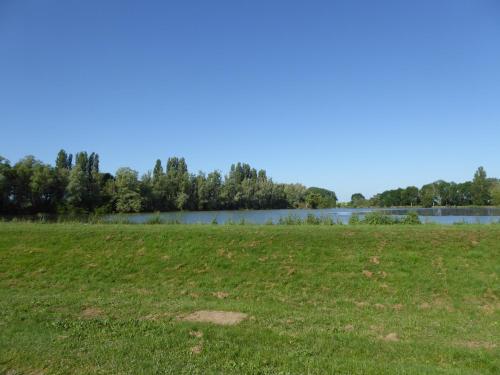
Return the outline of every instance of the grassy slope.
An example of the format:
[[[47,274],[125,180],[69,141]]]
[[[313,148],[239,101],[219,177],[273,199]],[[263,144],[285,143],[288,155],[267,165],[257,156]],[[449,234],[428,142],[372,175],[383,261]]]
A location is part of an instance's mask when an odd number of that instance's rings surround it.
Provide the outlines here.
[[[412,374],[436,373],[451,374],[500,373],[500,355],[500,226],[329,227],[305,226],[173,226],[0,224],[0,372],[83,373],[270,373],[319,373]],[[228,310],[246,312],[252,317],[237,326],[226,327],[179,321],[178,315],[200,309]],[[395,332],[400,341],[386,341],[381,338]],[[229,296],[223,299],[213,296],[217,292],[227,292]],[[203,338],[192,336],[191,331],[202,331]],[[193,346],[202,350],[199,354],[191,353]],[[379,264],[369,261],[372,256],[378,257]]]

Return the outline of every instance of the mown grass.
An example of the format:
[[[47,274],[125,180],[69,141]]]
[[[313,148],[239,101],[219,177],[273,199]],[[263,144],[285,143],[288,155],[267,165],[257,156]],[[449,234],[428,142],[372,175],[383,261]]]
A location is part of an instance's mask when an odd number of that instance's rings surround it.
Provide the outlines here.
[[[2,223],[0,227],[0,373],[89,373],[242,374],[500,374],[500,226],[298,226],[130,225],[36,224]],[[250,317],[235,327],[180,321],[179,316],[198,310],[226,310],[246,313]]]

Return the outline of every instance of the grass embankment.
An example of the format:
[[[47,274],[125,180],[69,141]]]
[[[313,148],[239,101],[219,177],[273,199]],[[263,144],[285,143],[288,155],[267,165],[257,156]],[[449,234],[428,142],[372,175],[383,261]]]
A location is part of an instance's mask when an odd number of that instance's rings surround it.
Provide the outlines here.
[[[330,226],[195,226],[64,225],[0,224],[0,373],[158,373],[185,374],[230,373],[291,374],[314,373],[387,374],[498,374],[500,370],[500,226]],[[198,310],[230,311],[247,314],[247,319],[236,325],[226,326],[179,319]]]

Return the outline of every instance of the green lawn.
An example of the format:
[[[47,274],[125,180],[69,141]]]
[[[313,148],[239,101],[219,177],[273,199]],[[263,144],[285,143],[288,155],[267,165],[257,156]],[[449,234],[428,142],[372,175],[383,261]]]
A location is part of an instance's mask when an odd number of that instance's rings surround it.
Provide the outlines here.
[[[0,227],[0,373],[13,374],[29,373],[216,374],[500,374],[500,226],[275,226],[31,224],[3,223]],[[199,310],[219,310],[245,313],[249,317],[238,325],[226,326],[181,320],[182,316]]]

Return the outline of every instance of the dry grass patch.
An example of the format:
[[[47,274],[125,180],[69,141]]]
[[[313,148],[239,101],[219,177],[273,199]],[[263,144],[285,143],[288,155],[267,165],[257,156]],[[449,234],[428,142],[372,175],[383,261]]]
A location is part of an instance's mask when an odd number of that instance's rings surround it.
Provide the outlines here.
[[[87,319],[91,319],[101,317],[103,316],[103,312],[101,309],[92,307],[87,307],[80,314],[82,318]]]
[[[139,319],[139,320],[148,321],[157,321],[163,318],[171,316],[171,313],[165,312],[164,313],[160,313],[152,314],[147,315],[140,318]]]
[[[198,338],[202,338],[203,336],[203,332],[199,331],[190,331],[189,334],[190,336]]]
[[[423,310],[426,310],[431,309],[432,306],[429,303],[425,302],[421,304],[420,304],[419,308]]]
[[[220,311],[200,310],[202,311],[197,311],[190,314],[181,318],[182,321],[211,323],[219,325],[234,325],[238,324],[242,321],[248,317],[248,315],[243,313],[227,311]]]
[[[228,297],[229,297],[229,293],[221,291],[216,292],[212,293],[213,296],[219,299],[224,299]]]
[[[397,334],[395,333],[390,333],[383,337],[382,336],[382,340],[388,342],[398,342],[400,340]]]
[[[490,342],[478,341],[464,341],[466,342],[462,342],[458,343],[458,346],[462,346],[471,349],[484,349],[491,350],[496,348],[498,346],[495,344]]]
[[[357,301],[355,302],[354,302],[357,307],[362,308],[369,306],[369,303],[364,301]]]
[[[362,273],[365,277],[370,278],[373,276],[373,272],[367,270],[363,270]]]
[[[199,345],[196,345],[190,349],[191,353],[196,355],[201,353],[203,349],[203,345],[201,344],[197,344]]]
[[[344,331],[348,332],[352,332],[354,330],[354,326],[351,324],[344,326]]]

